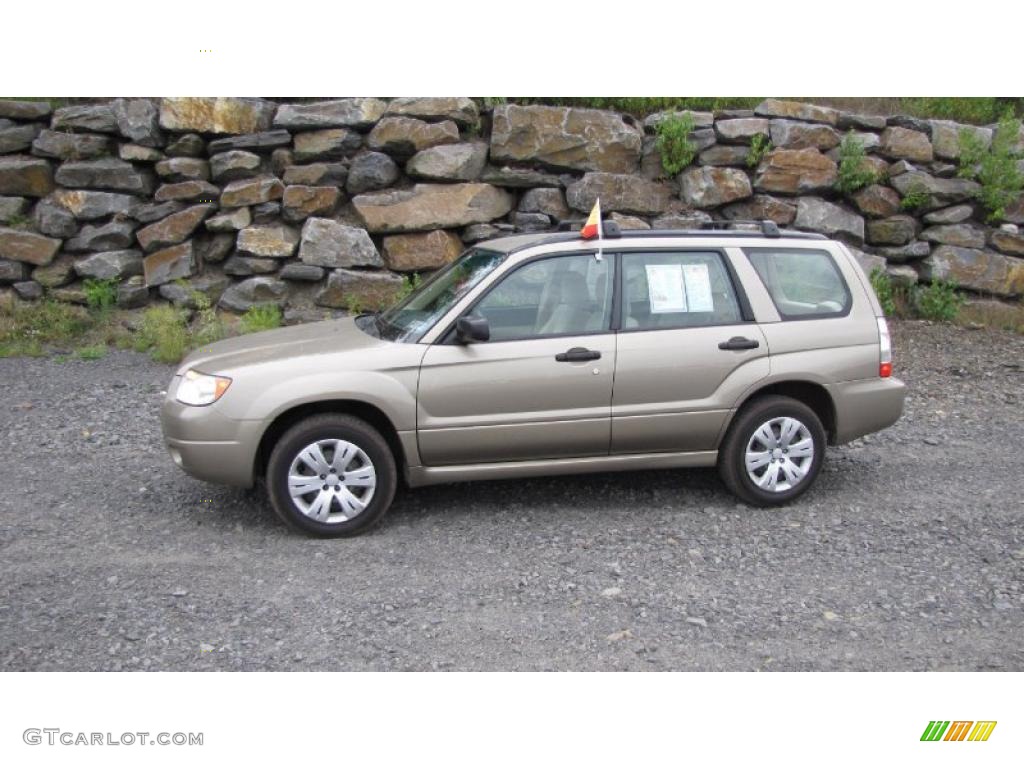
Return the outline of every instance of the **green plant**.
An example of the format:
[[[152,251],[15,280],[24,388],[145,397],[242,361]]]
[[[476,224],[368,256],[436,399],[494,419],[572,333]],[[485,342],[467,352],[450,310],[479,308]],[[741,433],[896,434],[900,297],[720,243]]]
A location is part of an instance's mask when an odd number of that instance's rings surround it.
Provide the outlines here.
[[[97,344],[78,348],[77,353],[78,357],[83,360],[96,360],[101,359],[107,354],[107,347],[103,344]]]
[[[85,279],[83,286],[83,291],[89,308],[100,312],[108,310],[116,304],[118,279]]]
[[[1024,175],[1018,163],[1024,156],[1016,148],[1021,129],[1021,121],[1007,115],[998,124],[994,132],[990,146],[986,147],[981,139],[972,132],[963,129],[959,137],[961,154],[959,173],[961,177],[976,179],[980,186],[977,197],[982,206],[987,212],[987,219],[991,224],[1002,220],[1006,213],[1006,207],[1012,204],[1024,190]]]
[[[28,227],[31,222],[29,218],[21,214],[13,214],[6,219],[6,226],[15,229],[23,229]]]
[[[186,313],[171,306],[157,306],[149,308],[144,312],[141,325],[136,336],[135,349],[140,352],[149,351],[155,361],[170,363],[180,361],[188,347],[189,337],[186,321]]]
[[[241,318],[240,325],[243,333],[251,333],[269,330],[280,327],[282,320],[281,309],[275,304],[260,304],[252,307],[245,312]]]
[[[839,155],[838,176],[835,185],[836,190],[843,194],[849,195],[877,181],[879,176],[868,164],[864,146],[851,129],[843,138],[839,146]]]
[[[419,273],[414,273],[403,277],[403,283],[395,295],[395,303],[401,302],[418,289],[422,281]]]
[[[876,295],[886,317],[892,317],[896,315],[896,306],[894,292],[894,285],[889,275],[882,268],[876,267],[870,273],[870,281]]]
[[[192,302],[196,309],[196,317],[192,334],[193,343],[197,346],[202,346],[213,343],[224,338],[227,334],[227,330],[210,299],[206,294],[200,291],[192,291]]]
[[[965,298],[957,292],[957,284],[953,281],[945,281],[940,279],[932,282],[926,287],[918,287],[914,294],[914,305],[918,314],[925,319],[948,322],[955,320],[965,302]]]
[[[80,308],[46,299],[26,305],[13,304],[0,306],[0,356],[6,357],[19,355],[36,356],[44,354],[44,344],[69,344],[80,338],[91,329],[93,322],[86,312]]]
[[[930,199],[930,195],[925,187],[919,182],[911,185],[901,201],[900,206],[902,210],[911,211],[919,209],[928,203]]]
[[[358,295],[350,294],[344,298],[346,310],[350,315],[360,315],[364,310],[364,305],[362,299]]]
[[[751,145],[746,157],[746,165],[750,168],[756,168],[760,163],[764,156],[774,148],[768,136],[759,133],[754,135]]]
[[[666,116],[656,125],[656,146],[660,154],[662,166],[669,176],[674,176],[692,163],[697,153],[697,146],[689,138],[695,127],[695,122],[691,113],[686,112],[679,114]]]

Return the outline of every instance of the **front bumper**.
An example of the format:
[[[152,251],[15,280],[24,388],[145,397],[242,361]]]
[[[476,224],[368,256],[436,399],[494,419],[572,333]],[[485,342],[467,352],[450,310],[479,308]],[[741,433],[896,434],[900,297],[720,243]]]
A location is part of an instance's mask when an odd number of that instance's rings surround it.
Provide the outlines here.
[[[827,385],[836,411],[836,444],[846,443],[864,435],[882,430],[896,423],[902,415],[907,386],[898,378],[878,378],[856,380]]]
[[[161,422],[165,443],[174,461],[183,471],[201,480],[234,486],[251,487],[254,482],[254,467],[257,448],[264,429],[261,421],[241,421],[228,418],[219,411],[216,404],[198,407],[185,405],[174,399],[179,377],[175,377],[169,388],[161,410]]]

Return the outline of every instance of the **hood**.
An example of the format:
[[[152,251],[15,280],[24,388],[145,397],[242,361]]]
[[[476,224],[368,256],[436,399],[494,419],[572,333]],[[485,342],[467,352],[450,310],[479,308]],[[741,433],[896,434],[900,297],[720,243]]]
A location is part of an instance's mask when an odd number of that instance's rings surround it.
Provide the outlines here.
[[[225,373],[230,370],[245,366],[322,354],[373,349],[392,345],[394,343],[376,338],[364,332],[357,327],[352,317],[276,329],[227,339],[194,350],[179,366],[177,374],[193,368],[207,374]]]

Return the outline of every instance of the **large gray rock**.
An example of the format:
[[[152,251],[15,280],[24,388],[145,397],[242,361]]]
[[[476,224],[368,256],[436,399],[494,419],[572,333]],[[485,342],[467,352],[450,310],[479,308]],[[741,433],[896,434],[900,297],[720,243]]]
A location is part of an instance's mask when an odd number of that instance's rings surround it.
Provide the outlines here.
[[[837,180],[838,168],[836,163],[815,149],[809,148],[798,150],[775,150],[767,154],[758,168],[754,186],[758,191],[794,195],[831,190]]]
[[[475,125],[479,122],[479,110],[474,100],[464,97],[403,97],[394,99],[387,106],[385,115],[411,117],[433,122],[446,120],[450,120],[464,127]]]
[[[797,212],[794,222],[795,228],[819,232],[858,244],[864,242],[865,232],[865,223],[863,217],[839,206],[814,197],[800,197],[797,202]]]
[[[571,208],[588,213],[593,207],[597,199],[600,198],[603,210],[642,215],[658,214],[667,210],[671,201],[671,191],[666,184],[652,181],[630,174],[618,174],[599,172],[590,172],[566,189],[566,199]]]
[[[935,156],[939,158],[951,160],[959,159],[961,152],[961,133],[967,133],[973,135],[986,149],[990,146],[993,136],[993,129],[985,127],[965,125],[945,120],[930,120],[931,130],[931,140]]]
[[[7,222],[11,219],[23,216],[27,210],[30,202],[24,197],[0,197],[0,223]]]
[[[315,304],[335,308],[344,308],[357,311],[383,309],[394,303],[404,284],[403,279],[397,275],[387,272],[375,272],[360,270],[337,269],[330,274],[326,286],[316,295]]]
[[[252,150],[279,147],[291,144],[292,138],[290,131],[281,129],[233,136],[211,141],[208,146],[209,154],[213,155],[231,150],[242,149]]]
[[[183,201],[191,201],[203,203],[215,203],[221,194],[221,190],[209,182],[201,180],[191,180],[160,185],[153,198],[158,202]]]
[[[140,201],[131,207],[129,215],[137,221],[141,223],[151,223],[165,218],[184,209],[184,204],[178,201],[156,202]]]
[[[136,169],[132,164],[116,158],[104,158],[102,159],[65,162],[58,169],[55,176],[57,183],[65,187],[78,188],[91,188],[125,192],[138,195],[148,195],[153,191],[154,179],[149,172]]]
[[[245,277],[270,274],[277,272],[281,266],[280,260],[268,257],[254,257],[239,255],[233,255],[223,263],[223,270],[225,274],[235,277]]]
[[[326,273],[325,269],[321,267],[299,263],[293,262],[287,264],[280,270],[279,277],[284,280],[289,280],[303,282],[318,282],[323,279]]]
[[[209,161],[209,171],[214,181],[227,182],[251,177],[259,175],[261,167],[261,157],[254,153],[242,150],[232,150],[213,155]]]
[[[282,200],[282,212],[284,220],[295,223],[300,222],[311,216],[328,216],[332,214],[340,199],[340,192],[336,186],[322,186],[292,185],[286,187]]]
[[[868,222],[866,230],[867,242],[876,245],[904,245],[914,240],[919,230],[919,224],[915,218],[907,215],[895,215],[889,217]]]
[[[773,119],[771,123],[770,132],[772,144],[776,147],[791,149],[802,149],[811,147],[824,151],[840,145],[840,138],[837,132],[828,125],[820,124],[813,124],[783,119]]]
[[[162,128],[173,131],[221,134],[247,134],[265,131],[270,128],[276,108],[273,102],[255,98],[213,97],[166,97],[161,100],[159,121]]]
[[[381,152],[365,152],[355,157],[347,173],[346,188],[350,195],[387,188],[395,183],[401,174],[399,168],[389,155]]]
[[[268,258],[287,258],[293,255],[299,241],[299,233],[293,228],[282,224],[272,225],[250,226],[238,232],[236,247],[239,254],[243,255]]]
[[[454,233],[442,230],[436,230],[428,233],[418,233],[391,235],[383,238],[384,261],[390,269],[397,271],[410,271],[433,270],[442,267],[455,260],[462,251],[462,241]]]
[[[747,159],[750,152],[750,147],[743,145],[716,144],[699,153],[698,162],[701,166],[735,167],[743,168],[747,166]]]
[[[155,167],[156,173],[166,182],[177,182],[193,180],[210,180],[210,169],[208,161],[199,158],[175,157],[158,162]]]
[[[867,276],[871,275],[874,270],[885,270],[887,266],[886,258],[878,255],[867,253],[853,246],[848,246],[850,251]]]
[[[878,248],[879,253],[885,257],[887,261],[899,263],[910,261],[916,261],[929,255],[931,251],[931,247],[929,243],[922,241],[916,240],[905,245],[894,247],[886,247]]]
[[[55,130],[77,130],[90,132],[114,134],[118,134],[118,125],[112,109],[109,104],[72,106],[59,108],[54,112],[51,122],[51,127]]]
[[[954,224],[962,222],[970,218],[973,214],[973,206],[966,204],[961,204],[954,206],[938,210],[925,214],[924,221],[930,224]]]
[[[295,138],[294,160],[298,162],[305,162],[314,160],[335,159],[346,157],[362,145],[362,136],[351,129],[343,128],[331,128],[297,134]]]
[[[114,279],[120,280],[133,275],[141,275],[143,271],[142,253],[136,250],[116,250],[96,253],[75,262],[75,271],[81,278]]]
[[[968,224],[961,223],[957,224],[938,225],[927,228],[920,235],[921,239],[931,242],[969,248],[981,249],[985,247],[986,239],[984,232]]]
[[[30,274],[28,265],[22,262],[4,259],[0,259],[0,284],[7,285],[24,281],[28,279]]]
[[[679,176],[680,198],[689,205],[698,208],[710,208],[750,197],[753,191],[747,173],[737,169],[706,166],[688,169]]]
[[[199,265],[222,262],[234,249],[236,238],[235,233],[225,232],[216,232],[212,233],[198,233],[192,240],[195,257]]]
[[[44,266],[50,263],[53,259],[61,245],[61,241],[33,233],[4,227],[0,227],[0,259],[4,259],[32,264],[38,266]]]
[[[136,224],[128,220],[120,220],[116,219],[103,224],[88,224],[82,227],[78,234],[64,243],[64,249],[70,252],[120,250],[130,248],[135,242],[134,232]]]
[[[886,121],[885,116],[860,114],[848,112],[840,112],[838,119],[837,126],[839,129],[845,131],[849,129],[877,131],[882,131],[886,126]]]
[[[919,191],[927,195],[927,202],[922,206],[922,210],[932,210],[973,199],[981,188],[977,182],[958,178],[938,178],[917,170],[910,170],[890,178],[889,183],[905,198],[909,193]]]
[[[303,227],[299,252],[299,259],[306,264],[330,268],[347,267],[381,267],[385,264],[365,229],[345,225],[332,220],[314,217],[307,220]]]
[[[52,237],[63,239],[73,237],[78,231],[78,223],[72,213],[57,203],[51,198],[46,198],[37,203],[33,212],[33,221],[37,230],[42,234]]]
[[[47,130],[42,130],[32,144],[32,154],[43,157],[71,160],[88,159],[113,154],[113,144],[110,137],[97,134],[71,133]]]
[[[522,212],[531,212],[542,213],[559,220],[570,219],[571,213],[564,194],[561,189],[547,188],[538,188],[526,191],[520,199],[518,210]]]
[[[288,293],[288,285],[280,279],[271,277],[252,277],[227,288],[221,296],[218,304],[221,308],[238,313],[244,313],[256,305],[265,304],[283,305],[287,299]]]
[[[279,107],[273,122],[275,127],[294,129],[342,127],[362,129],[368,128],[378,121],[383,115],[387,106],[386,102],[376,98],[345,98],[333,100],[301,104],[284,104]]]
[[[164,137],[159,126],[159,108],[157,103],[150,99],[123,99],[115,99],[110,105],[119,133],[133,142],[144,147],[161,147],[164,143]]]
[[[502,105],[494,108],[490,155],[493,162],[535,162],[551,168],[616,173],[632,173],[638,166],[642,145],[642,133],[638,128],[628,123],[619,114],[599,110],[544,106]]]
[[[558,187],[567,186],[563,182],[563,178],[557,175],[527,168],[516,168],[504,167],[500,168],[488,166],[483,171],[480,178],[482,182],[501,187],[514,188]],[[570,183],[572,178],[568,176]]]
[[[913,162],[931,162],[934,157],[933,148],[928,136],[924,133],[906,128],[895,126],[889,126],[881,133],[878,151],[882,156],[897,160],[903,159]]]
[[[18,125],[14,124],[5,127],[0,123],[0,154],[6,154],[23,151],[31,147],[34,141],[41,131],[41,126],[37,124]]]
[[[0,195],[11,195],[40,198],[44,197],[52,191],[54,185],[52,169],[49,163],[42,159],[22,156],[0,157]]]
[[[76,276],[73,259],[68,256],[61,256],[47,265],[36,267],[32,273],[32,279],[47,288],[58,288],[66,285],[73,281]]]
[[[447,181],[451,180],[470,181],[477,179],[485,166],[488,154],[488,144],[480,142],[472,142],[431,147],[415,154],[406,164],[406,172],[412,178]]]
[[[148,289],[145,284],[144,279],[140,276],[134,276],[118,285],[116,303],[119,308],[124,309],[137,309],[147,305],[150,297]]]
[[[798,102],[775,99],[767,99],[754,108],[755,115],[780,118],[791,118],[811,122],[825,123],[831,125],[836,125],[839,117],[839,111],[834,109]]]
[[[150,252],[170,246],[188,239],[204,220],[213,213],[216,207],[210,204],[203,204],[190,207],[169,216],[138,231],[137,238],[139,243],[145,251]]]
[[[280,199],[284,193],[284,186],[280,180],[274,177],[265,176],[231,182],[224,188],[220,198],[220,207],[228,208],[254,205]]]
[[[512,217],[514,227],[516,232],[528,233],[545,232],[551,229],[551,220],[546,214],[538,213],[531,213],[515,212]]]
[[[114,215],[132,215],[133,208],[137,206],[138,202],[137,198],[126,194],[88,190],[56,189],[49,198],[55,204],[70,212],[78,220],[93,220]]]
[[[293,165],[286,167],[283,173],[283,180],[286,185],[304,185],[313,186],[330,185],[344,188],[349,177],[349,167],[346,163],[338,162],[333,163],[317,162],[305,165]],[[375,153],[387,159],[393,169],[394,179],[398,177],[398,168],[390,158],[380,153]]]
[[[398,117],[386,117],[376,124],[367,137],[367,145],[374,150],[383,151],[396,156],[406,157],[426,149],[446,144],[453,144],[459,142],[459,133],[457,125],[450,120],[439,123],[429,123],[414,118]]]
[[[770,130],[770,121],[763,118],[736,118],[716,121],[714,128],[718,140],[728,143],[733,142],[749,144],[755,135],[769,136]]]
[[[370,232],[377,233],[447,229],[491,221],[507,214],[512,209],[512,198],[506,191],[484,183],[460,183],[456,184],[417,184],[413,188],[357,195],[352,201],[354,209]]]
[[[921,262],[921,278],[930,282],[938,279],[955,282],[959,287],[1000,296],[1019,296],[1024,290],[1024,260],[1006,256],[992,251],[964,248],[942,244]]]
[[[781,226],[787,226],[793,223],[796,216],[797,206],[791,203],[780,200],[767,195],[758,194],[747,200],[730,204],[721,210],[724,217],[731,220],[738,220],[759,221],[770,220]]]
[[[1008,231],[1001,229],[993,231],[990,237],[990,241],[993,247],[1006,254],[1019,257],[1024,257],[1024,235],[1019,232]]]
[[[52,110],[49,102],[43,101],[34,101],[4,99],[0,101],[0,118],[11,118],[21,120],[35,120],[49,116]]]
[[[852,195],[852,200],[862,214],[875,218],[883,218],[894,215],[900,211],[900,198],[898,194],[887,186],[879,184],[872,184],[863,188]]]
[[[195,272],[196,260],[193,248],[193,242],[191,240],[160,250],[145,257],[143,261],[144,277],[147,286],[156,286],[176,280],[189,277]]]
[[[189,133],[180,136],[168,144],[165,149],[166,155],[172,157],[201,157],[207,148],[202,137],[197,134]]]

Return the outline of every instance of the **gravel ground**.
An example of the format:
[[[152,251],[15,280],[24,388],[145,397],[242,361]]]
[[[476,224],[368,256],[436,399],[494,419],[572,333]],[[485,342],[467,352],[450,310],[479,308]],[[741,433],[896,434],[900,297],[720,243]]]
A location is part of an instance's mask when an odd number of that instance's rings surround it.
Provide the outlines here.
[[[437,487],[401,493],[382,526],[354,540],[317,541],[291,533],[278,522],[259,494],[207,485],[174,468],[161,443],[157,407],[172,370],[133,353],[115,352],[100,362],[0,359],[0,433],[7,434],[0,451],[0,668],[6,670],[276,670],[280,669],[447,670],[1024,670],[1024,540],[1021,473],[1024,453],[1024,337],[907,322],[896,327],[897,372],[911,387],[905,418],[891,430],[831,451],[816,487],[792,507],[771,511],[738,506],[710,470],[644,472]]]

